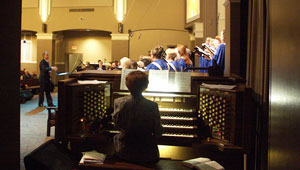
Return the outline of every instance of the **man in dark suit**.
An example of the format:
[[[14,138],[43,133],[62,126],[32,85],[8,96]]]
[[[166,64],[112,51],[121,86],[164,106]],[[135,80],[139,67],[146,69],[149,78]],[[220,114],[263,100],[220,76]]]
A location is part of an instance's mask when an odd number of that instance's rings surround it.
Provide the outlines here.
[[[140,164],[149,165],[153,165],[159,161],[159,152],[156,141],[162,134],[162,128],[160,116],[158,106],[158,104],[143,97],[142,92],[147,88],[148,84],[148,80],[147,76],[144,72],[138,71],[132,71],[127,75],[126,80],[126,85],[130,91],[131,95],[119,98],[115,100],[114,105],[114,111],[112,117],[116,127],[120,130],[120,133],[114,136],[114,144],[118,158],[127,161]]]
[[[98,66],[97,70],[106,70],[106,66],[104,66],[102,61],[100,60],[98,60]]]
[[[51,91],[50,87],[51,83],[50,78],[50,74],[51,70],[56,71],[57,71],[57,67],[51,67],[50,68],[48,58],[49,60],[49,55],[47,51],[46,51],[42,53],[43,57],[43,61],[42,59],[39,65],[40,69],[40,75],[39,79],[40,83],[40,88],[39,101],[38,105],[39,107],[43,107],[44,97],[44,93],[46,93],[47,102],[48,106],[54,106],[50,92]]]

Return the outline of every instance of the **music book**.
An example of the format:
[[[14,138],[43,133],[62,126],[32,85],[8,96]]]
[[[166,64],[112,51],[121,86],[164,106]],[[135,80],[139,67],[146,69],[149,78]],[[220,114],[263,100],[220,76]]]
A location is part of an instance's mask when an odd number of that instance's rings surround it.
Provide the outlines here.
[[[105,159],[106,155],[102,153],[100,153],[94,150],[86,152],[82,152],[83,155],[79,163],[81,164],[86,163],[90,163],[103,164]]]
[[[216,161],[212,161],[208,158],[201,157],[197,158],[188,160],[182,162],[183,165],[188,167],[190,168],[194,168],[200,170],[225,170],[223,166],[222,166],[218,163]]]
[[[81,84],[104,84],[108,82],[106,81],[92,80],[91,80],[78,80],[78,83]]]

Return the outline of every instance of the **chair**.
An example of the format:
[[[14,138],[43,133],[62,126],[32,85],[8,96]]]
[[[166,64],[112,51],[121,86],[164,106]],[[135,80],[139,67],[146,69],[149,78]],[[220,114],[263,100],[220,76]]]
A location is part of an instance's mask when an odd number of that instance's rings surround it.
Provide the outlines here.
[[[50,136],[50,131],[52,126],[55,126],[55,117],[57,110],[58,112],[58,107],[54,107],[50,106],[52,107],[47,107],[48,113],[47,128],[47,136]]]

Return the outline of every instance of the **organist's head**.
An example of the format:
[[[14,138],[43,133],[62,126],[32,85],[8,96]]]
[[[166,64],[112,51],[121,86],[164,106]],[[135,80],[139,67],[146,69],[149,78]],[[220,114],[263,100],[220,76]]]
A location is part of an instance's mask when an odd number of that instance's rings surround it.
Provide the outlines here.
[[[148,79],[147,75],[144,72],[140,71],[131,71],[126,77],[126,85],[132,95],[141,95],[141,94],[147,87],[149,82]]]

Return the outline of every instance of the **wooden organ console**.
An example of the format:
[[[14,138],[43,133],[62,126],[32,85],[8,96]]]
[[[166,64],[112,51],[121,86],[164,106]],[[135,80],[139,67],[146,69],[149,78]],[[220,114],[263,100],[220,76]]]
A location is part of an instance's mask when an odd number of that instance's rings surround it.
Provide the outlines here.
[[[191,92],[187,93],[177,92],[178,93],[166,92],[143,92],[145,98],[158,103],[161,116],[161,120],[164,131],[162,136],[159,141],[161,157],[170,159],[183,160],[202,156],[210,157],[221,162],[225,167],[231,164],[236,164],[237,169],[241,167],[243,162],[244,147],[248,148],[246,140],[247,131],[245,127],[247,127],[245,98],[247,94],[243,80],[239,78],[227,77],[210,77],[205,73],[201,73],[191,72]],[[103,144],[112,143],[112,136],[119,132],[114,127],[110,115],[113,111],[113,103],[116,98],[129,95],[129,91],[120,90],[121,71],[106,71],[88,70],[71,74],[68,79],[59,81],[58,86],[58,110],[56,120],[55,139],[60,142],[71,147],[74,152],[80,152]],[[236,85],[235,89],[229,90],[210,89],[201,85],[203,83]],[[80,84],[79,80],[97,80],[102,82],[99,84]],[[232,161],[227,161],[228,155],[235,157]]]
[[[159,93],[152,93],[146,92],[142,95],[147,99],[158,103],[161,118],[161,122],[163,127],[163,133],[160,139],[159,144],[182,145],[190,145],[194,142],[198,140],[199,136],[198,131],[198,127],[199,125],[197,117],[197,96],[189,94]],[[129,92],[115,92],[114,99],[125,95],[129,95]]]

